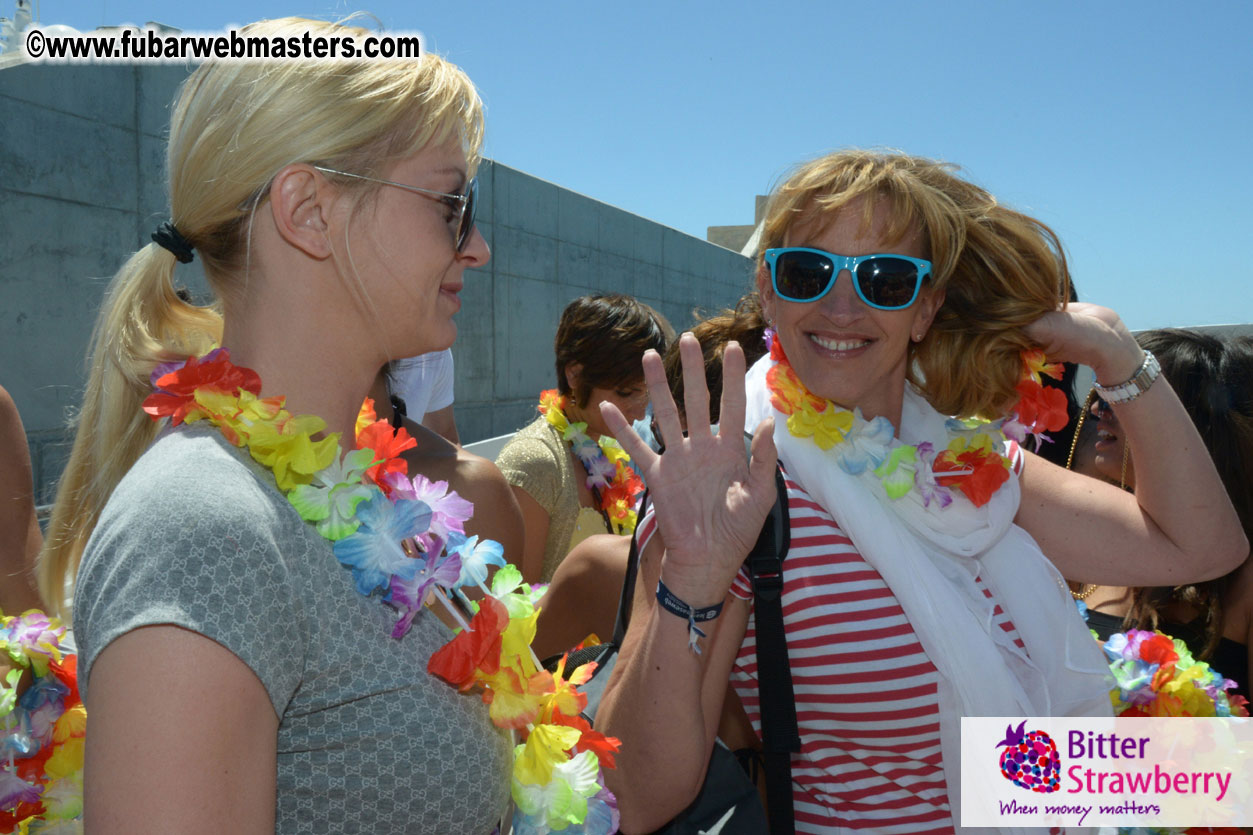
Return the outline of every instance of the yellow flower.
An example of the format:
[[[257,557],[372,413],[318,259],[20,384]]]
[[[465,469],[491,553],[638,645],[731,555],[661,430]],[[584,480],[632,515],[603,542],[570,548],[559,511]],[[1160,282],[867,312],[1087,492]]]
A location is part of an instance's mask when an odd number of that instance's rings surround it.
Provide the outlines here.
[[[535,727],[528,736],[524,745],[519,746],[514,765],[514,776],[520,783],[541,786],[547,784],[552,776],[553,767],[568,760],[566,752],[578,742],[582,733],[577,729],[564,726],[542,724]]]
[[[568,421],[564,414],[564,399],[556,389],[549,389],[542,392],[540,398],[540,410],[544,415],[548,423],[553,426],[556,430],[564,435],[569,427]]]
[[[483,700],[490,702],[489,715],[496,726],[522,730],[538,716],[547,693],[541,675],[526,679],[519,676],[514,669],[502,666],[500,670],[488,676],[480,676],[479,681],[488,688]]]
[[[608,460],[616,465],[620,462],[624,465],[629,465],[630,459],[629,455],[616,439],[606,435],[601,437],[598,441],[599,446],[604,453]]]
[[[48,776],[55,779],[65,778],[83,769],[85,737],[72,737],[57,747],[45,765],[45,771]]]
[[[815,443],[820,449],[825,450],[844,442],[846,433],[851,430],[854,420],[853,414],[849,411],[828,407],[820,412],[816,410],[808,403],[804,403],[789,416],[787,423],[789,431],[796,437],[812,437]]]
[[[501,654],[501,666],[513,668],[525,679],[536,672],[530,647],[536,632],[536,625],[540,610],[536,608],[528,617],[510,617],[508,625],[502,633]]]
[[[279,488],[285,493],[299,485],[311,483],[314,474],[330,465],[337,455],[340,434],[334,432],[319,441],[314,441],[311,436],[326,429],[325,421],[315,416],[294,416],[284,422],[269,421],[257,424],[249,434],[249,450],[253,458],[273,471]]]
[[[54,742],[61,743],[71,738],[84,737],[86,730],[87,713],[84,706],[80,703],[66,711],[58,718],[54,726]]]
[[[260,398],[246,389],[240,389],[236,395],[206,388],[198,388],[195,393],[196,402],[210,412],[208,416],[232,445],[243,446],[257,425],[274,421],[281,421],[290,416],[281,409],[285,398],[281,397]]]

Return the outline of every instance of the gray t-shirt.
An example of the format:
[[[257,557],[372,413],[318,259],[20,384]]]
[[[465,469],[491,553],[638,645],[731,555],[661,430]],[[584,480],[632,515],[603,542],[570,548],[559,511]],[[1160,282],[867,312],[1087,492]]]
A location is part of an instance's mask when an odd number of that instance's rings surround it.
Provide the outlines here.
[[[171,623],[207,636],[237,655],[263,682],[280,721],[278,730],[276,833],[374,832],[489,833],[498,820],[508,799],[512,750],[507,736],[491,724],[485,704],[426,672],[429,656],[450,639],[452,633],[427,610],[415,619],[412,630],[399,642],[389,636],[396,615],[377,598],[358,595],[349,570],[338,563],[328,542],[303,520],[276,487],[270,473],[225,441],[215,428],[204,426],[167,431],[136,463],[112,495],[86,548],[75,593],[74,626],[80,649],[80,687],[90,715],[90,674],[93,661],[110,642],[137,627]]]

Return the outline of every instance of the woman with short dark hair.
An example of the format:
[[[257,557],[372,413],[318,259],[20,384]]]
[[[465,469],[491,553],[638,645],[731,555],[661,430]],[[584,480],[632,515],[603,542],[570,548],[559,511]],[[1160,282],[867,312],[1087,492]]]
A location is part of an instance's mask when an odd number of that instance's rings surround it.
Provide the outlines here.
[[[631,420],[643,418],[648,403],[639,360],[648,349],[664,352],[674,333],[668,322],[651,307],[626,294],[597,295],[577,297],[563,310],[554,344],[557,387],[540,395],[540,416],[514,436],[497,457],[497,465],[512,486],[523,514],[526,530],[521,569],[527,582],[548,581],[571,548],[589,536],[600,533],[630,533],[634,528],[634,498],[640,486],[624,452],[607,430],[597,406],[610,401]]]

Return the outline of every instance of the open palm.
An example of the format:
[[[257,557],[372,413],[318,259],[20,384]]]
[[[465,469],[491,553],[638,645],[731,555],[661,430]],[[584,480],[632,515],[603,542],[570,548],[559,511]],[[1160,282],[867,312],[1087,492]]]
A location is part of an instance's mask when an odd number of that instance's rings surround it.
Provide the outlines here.
[[[678,410],[669,391],[659,355],[647,351],[642,364],[655,418],[666,450],[656,454],[635,434],[621,412],[609,402],[601,405],[605,422],[642,471],[654,505],[659,532],[667,548],[662,566],[667,586],[693,606],[711,605],[721,600],[758,535],[766,515],[775,500],[774,468],[777,456],[772,437],[773,420],[766,420],[755,432],[752,443],[751,462],[745,452],[743,437],[745,403],[743,351],[731,341],[724,350],[720,422],[717,434],[712,431],[709,418],[709,398],[700,346],[692,334],[684,334],[680,341],[685,397],[687,433],[683,433]]]

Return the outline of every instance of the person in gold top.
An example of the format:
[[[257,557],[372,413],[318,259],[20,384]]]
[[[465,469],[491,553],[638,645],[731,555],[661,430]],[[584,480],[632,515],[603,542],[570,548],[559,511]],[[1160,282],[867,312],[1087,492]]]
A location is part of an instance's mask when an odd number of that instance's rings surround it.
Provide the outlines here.
[[[614,403],[631,421],[643,418],[647,402],[639,359],[648,348],[663,353],[674,335],[671,326],[657,311],[632,297],[616,294],[583,296],[574,300],[563,310],[554,345],[557,388],[562,410],[569,423],[586,423],[586,434],[594,442],[609,434],[597,407],[602,402]],[[560,432],[542,415],[518,432],[503,449],[495,462],[513,489],[524,518],[525,540],[520,568],[527,582],[548,581],[571,548],[590,535],[613,532],[599,505],[598,489],[588,486],[589,473]]]

